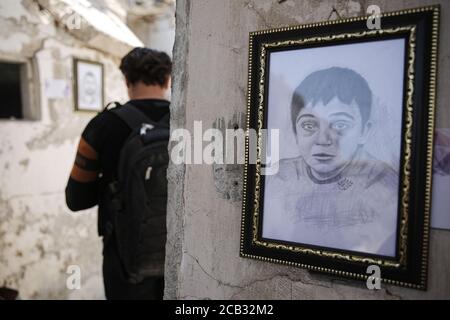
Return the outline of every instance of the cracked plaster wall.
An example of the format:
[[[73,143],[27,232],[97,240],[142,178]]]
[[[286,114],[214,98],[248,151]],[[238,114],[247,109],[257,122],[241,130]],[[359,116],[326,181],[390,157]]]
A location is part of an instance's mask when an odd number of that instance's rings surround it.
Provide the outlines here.
[[[127,101],[126,89],[118,65],[120,57],[89,48],[83,43],[52,24],[43,24],[30,1],[7,0],[0,3],[0,60],[28,62],[34,73],[34,96],[40,115],[38,120],[0,120],[0,286],[4,285],[18,289],[22,299],[43,298],[104,298],[101,270],[101,241],[97,234],[96,208],[77,213],[70,212],[65,205],[64,189],[74,158],[79,137],[86,124],[96,114],[90,113],[74,112],[72,93],[72,58],[77,57],[104,63],[105,101]],[[47,95],[44,82],[49,79],[66,80],[70,88],[63,97],[53,98]],[[67,266],[80,265],[82,285],[81,290],[66,290]]]
[[[305,270],[253,260],[239,258],[241,204],[239,196],[223,196],[232,194],[236,170],[218,174],[209,165],[170,165],[169,171],[168,236],[166,262],[165,298],[222,299],[378,299],[450,298],[450,231],[431,230],[428,291],[424,292],[392,286],[383,285],[381,291],[370,291],[366,289],[364,283],[311,273]],[[176,36],[174,50],[174,69],[171,129],[186,128],[192,132],[194,120],[203,120],[203,128],[211,127],[219,121],[228,122],[245,112],[248,46],[248,32],[261,29],[322,21],[328,18],[334,5],[342,17],[362,15],[369,4],[378,4],[384,12],[438,3],[442,4],[441,21],[441,32],[450,28],[450,3],[446,1],[393,0],[347,1],[297,1],[289,0],[280,4],[275,0],[229,0],[192,1],[178,0],[176,12]],[[450,110],[448,106],[450,82],[449,60],[450,52],[449,37],[440,36],[437,127],[450,126]]]

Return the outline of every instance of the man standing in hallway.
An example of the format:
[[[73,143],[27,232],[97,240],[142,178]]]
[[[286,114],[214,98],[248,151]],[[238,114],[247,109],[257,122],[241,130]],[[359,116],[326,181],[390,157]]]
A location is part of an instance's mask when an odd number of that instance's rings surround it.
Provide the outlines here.
[[[158,272],[143,279],[131,280],[124,267],[124,262],[118,248],[114,213],[112,209],[108,193],[112,183],[117,180],[119,163],[121,159],[121,150],[135,128],[131,128],[129,122],[117,115],[117,110],[130,109],[135,117],[141,115],[142,122],[160,123],[164,122],[168,125],[170,103],[167,99],[170,86],[172,63],[170,57],[165,53],[147,48],[135,48],[122,59],[120,68],[125,78],[130,101],[123,105],[110,110],[106,109],[91,120],[83,131],[79,144],[76,157],[66,189],[66,202],[71,211],[76,211],[90,208],[98,204],[98,225],[99,235],[103,237],[104,246],[103,253],[103,270],[106,299],[162,299],[164,286],[163,270],[164,264],[165,227],[165,204],[167,200],[166,183],[156,187],[164,190],[165,198],[159,195],[160,208],[164,208],[164,215],[161,219],[159,237],[164,239],[158,242]]]

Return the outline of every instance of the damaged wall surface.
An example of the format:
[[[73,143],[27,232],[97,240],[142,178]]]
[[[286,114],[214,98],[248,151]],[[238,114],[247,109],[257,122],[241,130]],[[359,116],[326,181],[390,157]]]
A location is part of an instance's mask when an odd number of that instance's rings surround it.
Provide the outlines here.
[[[27,82],[31,87],[30,94],[34,100],[33,107],[38,111],[33,119],[16,120],[0,119],[0,286],[7,286],[19,290],[20,298],[61,299],[83,298],[104,299],[102,273],[102,241],[97,235],[97,221],[96,208],[76,213],[69,212],[65,204],[64,190],[75,155],[79,137],[86,124],[96,113],[74,112],[72,81],[73,80],[73,57],[101,62],[104,66],[105,101],[127,101],[127,94],[123,79],[118,67],[121,52],[114,53],[104,52],[92,48],[82,41],[68,33],[64,28],[53,23],[43,23],[38,10],[33,1],[8,0],[0,2],[0,61],[25,62],[30,67]],[[66,286],[69,265],[79,265],[81,273],[81,290],[69,290]],[[63,81],[64,89],[57,94],[50,89],[53,80]]]
[[[363,282],[349,280],[311,273],[303,269],[273,264],[239,257],[241,206],[241,196],[235,194],[241,189],[242,169],[221,170],[208,165],[172,165],[169,169],[168,238],[166,260],[166,277],[165,298],[174,299],[376,299],[450,298],[450,232],[443,230],[431,230],[429,265],[429,284],[426,292],[382,284],[382,290],[368,290]],[[171,129],[185,128],[192,132],[194,121],[203,120],[203,127],[211,128],[219,121],[243,127],[238,115],[245,113],[248,57],[248,33],[252,31],[284,26],[316,22],[327,20],[334,6],[342,18],[364,15],[368,5],[378,4],[383,12],[441,3],[441,30],[448,30],[450,26],[450,3],[444,0],[438,1],[401,0],[347,1],[340,0],[288,1],[263,0],[195,1],[179,0],[176,6],[176,35],[174,51],[174,67]],[[448,37],[440,36],[437,109],[437,127],[450,127],[450,110],[448,106],[450,91],[450,41]]]

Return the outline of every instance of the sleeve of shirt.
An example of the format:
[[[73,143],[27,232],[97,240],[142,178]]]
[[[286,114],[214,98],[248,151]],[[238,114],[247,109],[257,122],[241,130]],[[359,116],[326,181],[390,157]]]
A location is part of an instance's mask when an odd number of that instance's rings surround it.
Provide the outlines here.
[[[98,204],[99,175],[101,172],[99,157],[105,124],[105,120],[101,113],[92,119],[88,124],[83,132],[79,142],[75,159],[65,191],[67,206],[73,211],[77,211],[90,208]]]

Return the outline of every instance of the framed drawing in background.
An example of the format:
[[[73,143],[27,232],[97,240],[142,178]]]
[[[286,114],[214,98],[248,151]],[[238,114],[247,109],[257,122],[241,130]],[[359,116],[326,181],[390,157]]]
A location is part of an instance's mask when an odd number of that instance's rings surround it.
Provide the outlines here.
[[[380,29],[368,29],[365,17],[360,17],[249,33],[248,127],[260,134],[265,130],[279,130],[279,157],[274,157],[264,139],[256,139],[254,144],[247,138],[240,256],[307,268],[311,270],[364,280],[371,276],[367,272],[369,265],[380,267],[382,282],[426,290],[430,210],[439,12],[439,6],[426,7],[382,14]],[[256,154],[256,162],[248,158],[253,150]],[[266,165],[263,159],[272,159]]]
[[[104,83],[103,78],[103,66],[101,63],[78,59],[74,59],[74,88],[75,110],[98,112],[102,110],[104,106],[104,98],[103,87]]]

